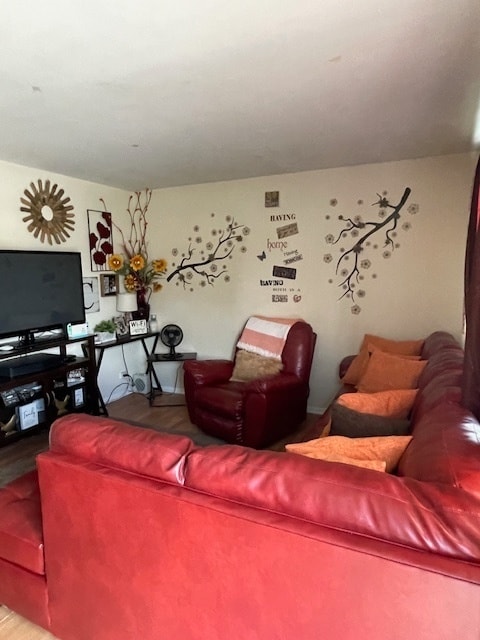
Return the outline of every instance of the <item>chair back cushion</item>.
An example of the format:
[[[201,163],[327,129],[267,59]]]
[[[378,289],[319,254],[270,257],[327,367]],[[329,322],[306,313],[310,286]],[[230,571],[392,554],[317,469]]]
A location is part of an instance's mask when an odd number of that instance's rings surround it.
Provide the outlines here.
[[[282,359],[284,366],[283,372],[294,374],[303,382],[308,383],[310,375],[311,368],[316,339],[316,335],[313,331],[312,327],[307,322],[299,321],[292,326],[289,331],[282,355]]]

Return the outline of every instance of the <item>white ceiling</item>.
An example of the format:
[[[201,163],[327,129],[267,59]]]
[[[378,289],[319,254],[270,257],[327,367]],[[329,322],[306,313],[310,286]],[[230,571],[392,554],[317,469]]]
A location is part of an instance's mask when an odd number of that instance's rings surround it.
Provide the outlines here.
[[[480,140],[480,110],[480,0],[175,0],[2,0],[0,10],[0,159],[129,190],[164,187],[470,151]]]

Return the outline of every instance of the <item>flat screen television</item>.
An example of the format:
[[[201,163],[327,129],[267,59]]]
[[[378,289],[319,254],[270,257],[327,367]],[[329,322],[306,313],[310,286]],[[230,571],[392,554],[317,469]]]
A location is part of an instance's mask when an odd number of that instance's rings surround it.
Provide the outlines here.
[[[0,250],[0,339],[18,336],[20,344],[30,344],[44,332],[61,329],[66,337],[68,324],[83,323],[85,319],[81,256],[80,252],[5,250]]]

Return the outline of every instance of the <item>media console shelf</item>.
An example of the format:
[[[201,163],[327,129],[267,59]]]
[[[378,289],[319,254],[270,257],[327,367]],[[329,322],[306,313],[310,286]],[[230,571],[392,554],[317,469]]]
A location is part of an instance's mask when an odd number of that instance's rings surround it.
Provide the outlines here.
[[[39,340],[33,344],[18,346],[8,351],[0,351],[0,447],[15,441],[27,435],[49,427],[56,418],[65,413],[80,411],[93,414],[98,414],[99,403],[98,399],[96,366],[94,353],[94,334],[79,338],[67,339],[59,337],[52,340]],[[69,348],[77,344],[82,346],[83,355],[72,354]]]

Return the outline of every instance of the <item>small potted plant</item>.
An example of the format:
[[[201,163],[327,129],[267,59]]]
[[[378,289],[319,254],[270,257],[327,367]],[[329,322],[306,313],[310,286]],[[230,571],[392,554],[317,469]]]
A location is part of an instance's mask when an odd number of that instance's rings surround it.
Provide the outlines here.
[[[96,342],[105,342],[112,341],[116,339],[116,333],[115,335],[116,328],[115,324],[113,320],[103,320],[95,325],[94,329],[96,336]]]

